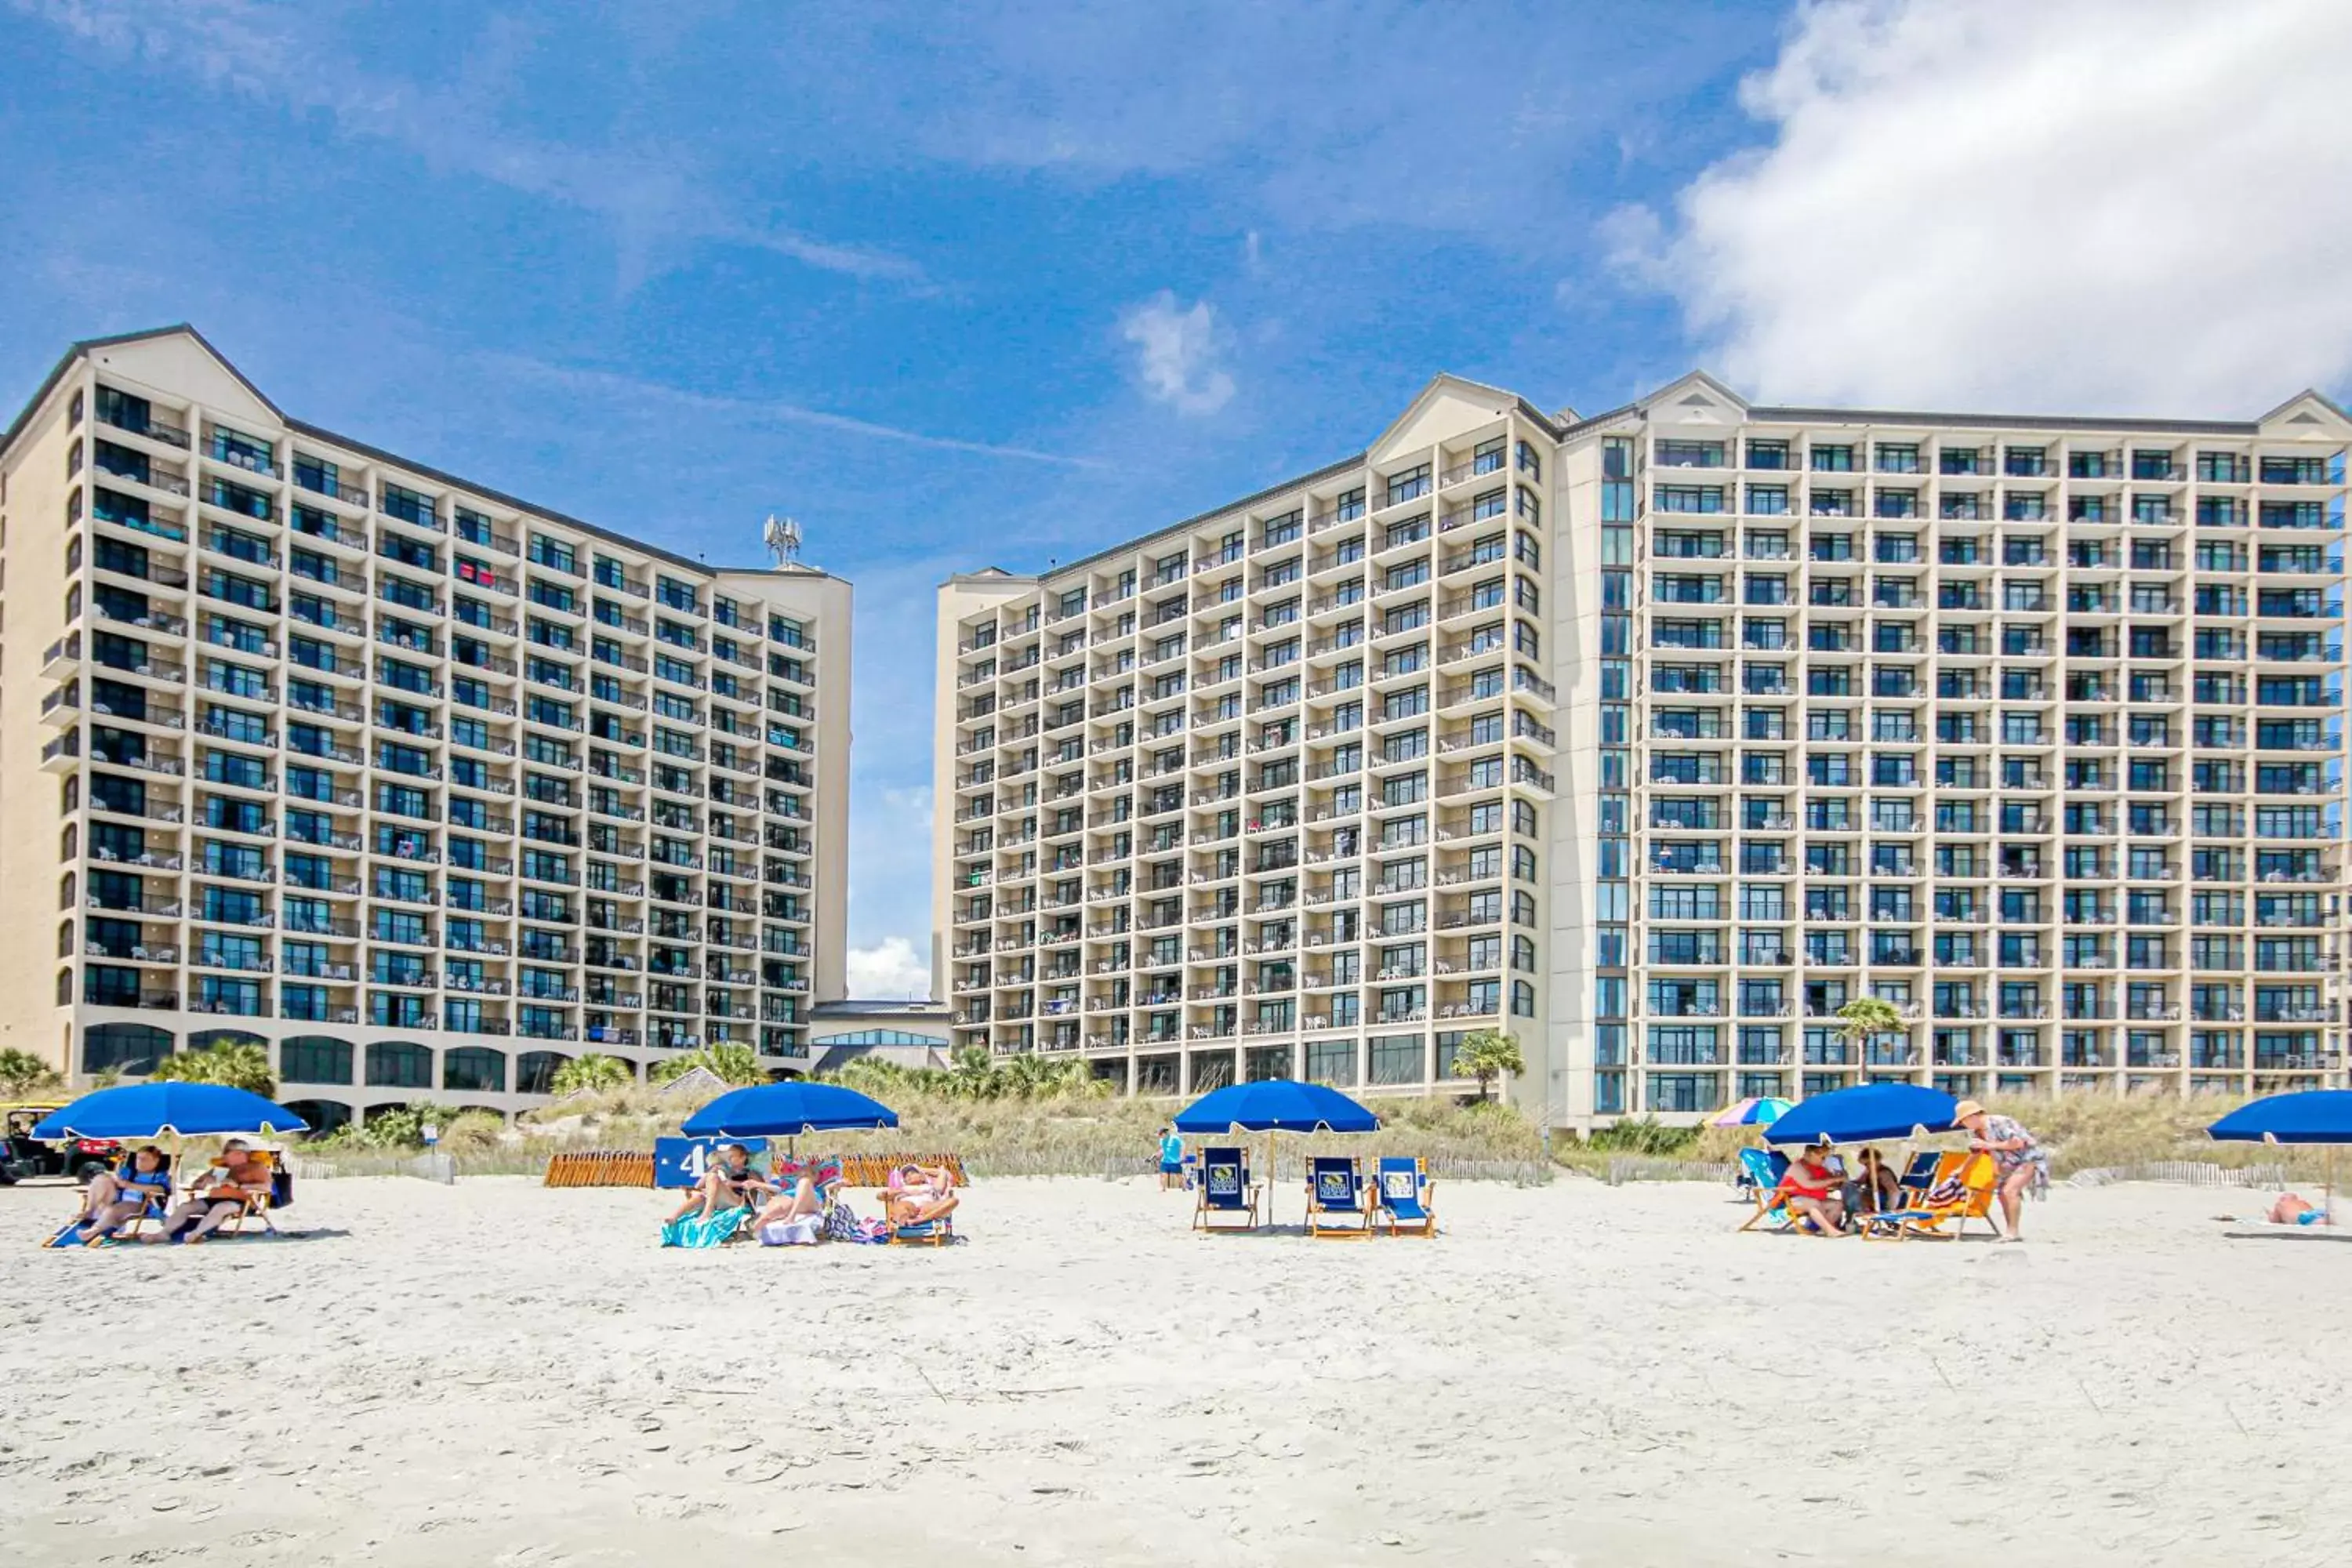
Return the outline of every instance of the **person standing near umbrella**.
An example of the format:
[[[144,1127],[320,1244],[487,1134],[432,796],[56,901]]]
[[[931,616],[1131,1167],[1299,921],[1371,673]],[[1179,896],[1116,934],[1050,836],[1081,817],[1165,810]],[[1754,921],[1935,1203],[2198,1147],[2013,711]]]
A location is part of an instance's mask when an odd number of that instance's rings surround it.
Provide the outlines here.
[[[2003,1241],[2020,1242],[2022,1198],[2029,1190],[2044,1196],[2049,1186],[2051,1156],[2026,1128],[2012,1118],[1990,1113],[1978,1101],[1964,1099],[1954,1109],[1953,1126],[1969,1131],[1969,1149],[1993,1157],[1999,1178],[1998,1194],[2006,1231]]]

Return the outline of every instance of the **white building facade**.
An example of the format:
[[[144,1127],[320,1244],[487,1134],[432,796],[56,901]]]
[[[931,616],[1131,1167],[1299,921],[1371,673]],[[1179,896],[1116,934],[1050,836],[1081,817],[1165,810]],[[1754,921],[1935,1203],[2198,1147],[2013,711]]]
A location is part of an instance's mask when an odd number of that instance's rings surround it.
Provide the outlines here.
[[[2344,412],[2309,394],[2251,422],[2013,418],[1759,407],[1700,374],[1594,419],[1547,416],[1508,392],[1441,377],[1363,455],[1043,576],[962,575],[940,590],[936,923],[958,1046],[1077,1052],[1131,1090],[1172,1093],[1293,1072],[1376,1093],[1459,1089],[1452,1053],[1470,1030],[1509,1030],[1528,1059],[1515,1096],[1553,1124],[1699,1116],[1749,1094],[1800,1095],[1877,1079],[1929,1083],[1960,1093],[2231,1091],[2342,1082]],[[1905,1029],[1851,1040],[1835,1015],[1864,995],[1889,1002]]]
[[[0,507],[7,574],[0,610],[0,867],[21,937],[6,954],[0,1037],[83,1079],[225,1038],[266,1046],[289,1100],[323,1123],[421,1100],[510,1111],[537,1102],[564,1059],[595,1050],[643,1066],[709,1042],[742,1042],[781,1071],[806,1066],[811,1005],[842,994],[850,586],[809,568],[719,571],[289,418],[188,328],[76,344],[0,444]]]

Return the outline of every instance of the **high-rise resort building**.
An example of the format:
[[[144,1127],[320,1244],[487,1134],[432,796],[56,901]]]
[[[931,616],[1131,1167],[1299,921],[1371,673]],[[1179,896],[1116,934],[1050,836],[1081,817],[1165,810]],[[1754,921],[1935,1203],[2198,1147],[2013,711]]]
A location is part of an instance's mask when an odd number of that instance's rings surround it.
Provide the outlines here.
[[[1073,1054],[1131,1090],[1168,1094],[1289,1073],[1376,1092],[1462,1091],[1454,1051],[1470,1031],[1508,1030],[1528,1060],[1514,1096],[1553,1125],[1700,1115],[1736,1101],[1893,1079],[1968,1094],[2231,1092],[2343,1082],[2345,411],[2309,393],[2250,421],[1951,415],[1754,405],[1704,374],[1597,417],[1546,414],[1510,392],[1441,376],[1365,452],[1036,577],[979,571],[940,593],[935,920],[957,1046]],[[1903,1027],[1850,1037],[1840,1010],[1865,996],[1891,1004]]]
[[[812,569],[718,570],[290,418],[189,328],[77,343],[0,441],[0,872],[15,940],[0,946],[0,1039],[86,1079],[223,1039],[265,1044],[289,1100],[323,1126],[393,1103],[526,1108],[566,1059],[593,1050],[645,1064],[707,1042],[744,1042],[779,1069],[806,1064],[811,1005],[842,994],[850,584]]]

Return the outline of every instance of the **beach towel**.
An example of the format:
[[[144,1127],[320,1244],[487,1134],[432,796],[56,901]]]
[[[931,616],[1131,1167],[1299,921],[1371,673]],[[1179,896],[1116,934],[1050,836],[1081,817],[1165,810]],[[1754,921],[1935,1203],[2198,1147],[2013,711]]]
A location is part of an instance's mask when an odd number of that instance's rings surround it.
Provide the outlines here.
[[[888,1227],[882,1221],[860,1219],[845,1201],[836,1200],[828,1206],[824,1217],[824,1230],[826,1239],[862,1244],[887,1243],[889,1234]]]
[[[821,1238],[824,1220],[819,1215],[806,1215],[796,1218],[772,1221],[758,1229],[758,1239],[763,1246],[815,1246]]]
[[[749,1214],[747,1209],[738,1207],[715,1212],[707,1220],[698,1215],[689,1215],[664,1224],[660,1244],[664,1247],[715,1247],[731,1239]]]

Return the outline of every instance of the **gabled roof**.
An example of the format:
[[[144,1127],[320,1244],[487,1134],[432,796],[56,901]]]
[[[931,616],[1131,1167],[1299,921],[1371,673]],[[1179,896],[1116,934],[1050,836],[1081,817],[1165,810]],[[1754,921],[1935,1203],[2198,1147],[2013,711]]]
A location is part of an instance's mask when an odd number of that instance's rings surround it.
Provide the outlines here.
[[[164,326],[78,341],[69,346],[0,437],[0,455],[4,455],[39,407],[46,402],[69,368],[79,360],[97,351],[178,335],[192,339],[282,423],[291,424],[270,398],[258,388],[191,323],[180,322]]]
[[[70,346],[0,438],[1,458],[78,361],[107,349],[176,336],[187,337],[292,434],[310,437],[373,461],[385,464],[520,513],[563,526],[700,574],[722,574],[782,577],[833,576],[818,568],[797,563],[784,567],[715,565],[514,496],[287,415],[192,324],[183,323],[79,341]]]

